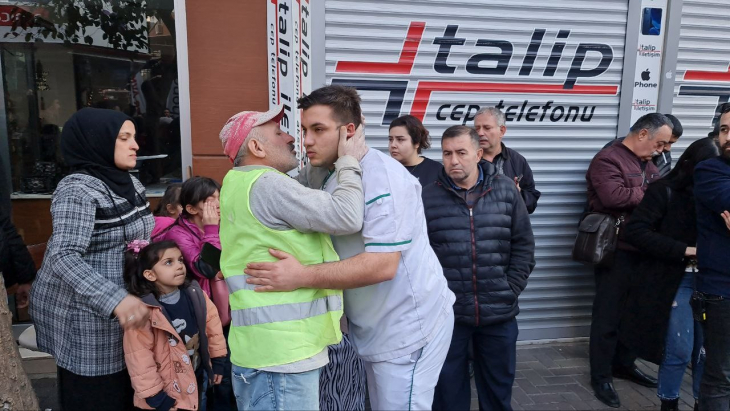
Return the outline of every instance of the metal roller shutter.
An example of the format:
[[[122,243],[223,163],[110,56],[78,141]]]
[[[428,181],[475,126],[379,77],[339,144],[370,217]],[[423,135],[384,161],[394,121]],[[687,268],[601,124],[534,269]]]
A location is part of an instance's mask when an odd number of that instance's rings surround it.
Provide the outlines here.
[[[675,86],[675,94],[672,113],[678,117],[683,125],[685,137],[679,140],[678,146],[682,150],[695,140],[706,136],[712,129],[712,122],[716,107],[720,103],[727,102],[730,95],[730,41],[730,27],[727,23],[730,18],[730,9],[726,0],[684,0],[683,4]]]
[[[388,125],[394,117],[410,113],[422,118],[432,137],[432,148],[425,155],[440,160],[440,136],[447,127],[457,124],[473,125],[471,118],[479,107],[501,104],[509,111],[505,144],[524,155],[534,171],[537,187],[543,193],[532,220],[536,241],[537,265],[520,300],[520,340],[588,336],[593,290],[592,270],[571,260],[570,255],[578,220],[585,203],[585,172],[594,154],[616,135],[619,99],[618,89],[622,74],[628,2],[604,0],[596,1],[419,1],[325,0],[325,26],[326,82],[358,86],[363,99],[363,109],[368,122],[366,133],[370,146],[387,152]],[[581,76],[596,67],[595,76]]]

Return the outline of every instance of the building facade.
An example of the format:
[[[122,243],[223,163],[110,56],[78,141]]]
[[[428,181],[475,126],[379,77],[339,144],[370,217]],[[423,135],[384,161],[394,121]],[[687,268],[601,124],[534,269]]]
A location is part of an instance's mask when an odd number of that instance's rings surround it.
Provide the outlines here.
[[[675,114],[684,125],[685,135],[675,147],[675,159],[685,146],[711,132],[717,107],[730,97],[730,48],[728,44],[730,8],[721,0],[562,0],[546,3],[538,0],[449,2],[430,0],[377,1],[373,0],[296,0],[199,2],[170,0],[153,2],[118,14],[147,29],[137,38],[112,37],[88,20],[78,43],[49,38],[42,27],[64,27],[50,9],[16,9],[12,2],[0,3],[0,29],[4,30],[2,61],[4,97],[0,115],[0,161],[6,197],[11,196],[14,219],[28,244],[44,242],[51,233],[50,193],[65,170],[57,150],[61,126],[76,109],[89,106],[119,109],[131,115],[137,124],[143,159],[136,171],[154,200],[168,183],[202,174],[221,180],[231,164],[222,155],[217,133],[228,117],[242,110],[265,110],[274,103],[287,104],[286,129],[302,143],[295,98],[326,83],[356,86],[362,95],[369,146],[386,151],[389,122],[403,113],[421,118],[435,140],[427,156],[440,159],[439,136],[449,125],[470,124],[480,107],[500,106],[508,116],[505,143],[528,158],[542,197],[532,219],[537,245],[537,265],[520,302],[520,339],[531,340],[588,336],[593,288],[592,270],[571,260],[570,252],[585,199],[585,172],[594,153],[615,137],[624,135],[637,117],[651,111]],[[12,24],[30,19],[35,26]]]

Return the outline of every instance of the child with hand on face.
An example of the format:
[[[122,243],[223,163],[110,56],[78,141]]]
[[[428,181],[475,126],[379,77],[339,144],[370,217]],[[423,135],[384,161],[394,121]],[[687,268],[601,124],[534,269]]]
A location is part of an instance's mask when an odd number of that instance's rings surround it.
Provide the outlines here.
[[[205,408],[201,401],[206,376],[209,384],[220,384],[224,372],[227,349],[219,317],[215,306],[196,282],[186,278],[186,269],[181,251],[173,241],[164,241],[150,244],[141,240],[135,240],[128,247],[125,257],[124,278],[129,292],[140,298],[152,311],[149,321],[142,328],[127,330],[124,335],[124,347],[125,359],[135,393],[134,400],[135,407],[162,411],[175,410],[200,410]]]
[[[192,177],[182,184],[180,195],[180,203],[182,207],[182,212],[175,223],[166,233],[164,239],[173,241],[177,243],[185,259],[188,270],[194,279],[198,281],[204,292],[211,297],[211,281],[219,271],[201,259],[201,255],[203,248],[206,243],[220,250],[221,248],[219,236],[220,207],[219,200],[220,185],[214,180],[206,177]]]
[[[199,283],[201,288],[214,302],[219,309],[221,316],[230,322],[227,289],[221,273],[202,257],[204,248],[212,248],[221,249],[219,234],[220,210],[219,196],[221,187],[215,180],[205,177],[192,177],[183,183],[180,192],[180,203],[182,207],[182,212],[176,221],[164,235],[164,239],[176,242],[183,256],[189,275]],[[211,394],[210,407],[215,410],[228,409],[235,406],[231,377],[231,365],[230,358],[225,359],[224,377],[222,383],[216,386]],[[227,339],[230,324],[224,324],[223,331]],[[213,293],[212,288],[217,289],[217,293]]]

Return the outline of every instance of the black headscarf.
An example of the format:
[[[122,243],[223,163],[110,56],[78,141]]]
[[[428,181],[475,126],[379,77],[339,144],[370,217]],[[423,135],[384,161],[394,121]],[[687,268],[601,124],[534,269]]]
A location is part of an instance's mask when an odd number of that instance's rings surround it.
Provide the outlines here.
[[[129,172],[116,167],[114,157],[116,141],[120,130],[125,121],[132,121],[132,118],[121,112],[107,109],[83,108],[75,113],[65,124],[62,131],[60,146],[62,154],[66,163],[72,170],[86,173],[103,181],[111,191],[124,198],[134,207],[137,194]]]

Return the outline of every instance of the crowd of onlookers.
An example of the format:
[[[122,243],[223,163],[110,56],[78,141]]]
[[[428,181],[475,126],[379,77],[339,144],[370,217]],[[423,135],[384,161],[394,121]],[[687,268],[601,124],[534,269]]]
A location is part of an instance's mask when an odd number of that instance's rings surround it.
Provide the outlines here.
[[[518,300],[535,265],[535,242],[529,216],[537,208],[540,195],[527,159],[502,142],[507,129],[503,112],[491,106],[476,113],[473,126],[451,126],[440,136],[441,162],[420,155],[432,145],[428,130],[413,116],[398,117],[389,127],[389,155],[367,147],[359,95],[353,88],[328,85],[299,100],[308,163],[294,179],[285,174],[298,166],[293,138],[281,130],[282,106],[266,112],[244,111],[230,118],[219,133],[224,152],[233,165],[221,184],[204,176],[169,186],[153,214],[142,184],[130,175],[138,149],[133,121],[118,111],[86,108],[76,112],[62,129],[61,151],[72,172],[59,183],[52,200],[53,231],[38,275],[6,212],[2,214],[1,268],[7,286],[17,284],[18,307],[29,304],[40,350],[53,354],[58,367],[59,402],[63,410],[99,409],[216,410],[364,409],[367,395],[372,409],[469,409],[471,402],[470,376],[475,378],[480,410],[510,409],[516,362]],[[614,251],[594,267],[596,288],[590,338],[591,381],[596,397],[610,407],[621,406],[613,377],[656,388],[664,410],[677,410],[684,370],[692,366],[696,408],[710,410],[730,409],[730,265],[725,251],[730,245],[730,106],[725,105],[711,136],[692,142],[673,166],[670,150],[683,133],[677,118],[652,112],[640,118],[625,137],[610,142],[592,160],[586,174],[588,200],[585,214],[611,217],[619,237]],[[637,357],[659,364],[657,379],[636,368]]]
[[[620,407],[620,400],[612,382],[614,377],[626,379],[648,387],[656,387],[662,410],[677,410],[683,376],[689,364],[692,368],[695,409],[710,410],[727,410],[730,405],[730,348],[728,344],[727,299],[730,294],[725,258],[720,247],[730,239],[729,189],[730,155],[730,106],[723,105],[716,126],[707,137],[692,142],[673,166],[668,153],[684,131],[676,117],[656,113],[645,115],[632,126],[628,135],[607,146],[594,157],[587,172],[588,202],[586,217],[592,214],[612,217],[618,234],[615,251],[595,267],[596,292],[593,306],[590,341],[591,381],[596,397],[610,407]],[[643,373],[634,363],[638,357],[659,364],[658,378]]]

